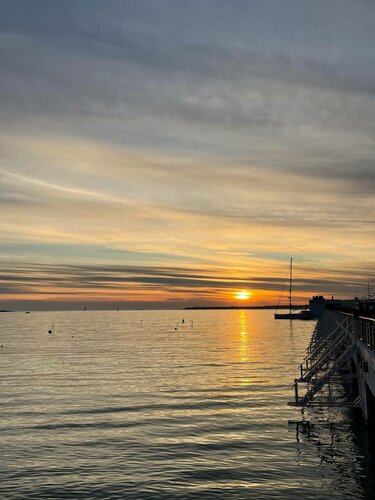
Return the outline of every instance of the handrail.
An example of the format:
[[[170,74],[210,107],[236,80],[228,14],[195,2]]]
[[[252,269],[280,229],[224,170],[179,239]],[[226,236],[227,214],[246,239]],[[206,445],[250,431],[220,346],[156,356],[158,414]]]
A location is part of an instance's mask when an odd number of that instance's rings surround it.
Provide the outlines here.
[[[375,352],[375,319],[360,316],[356,316],[353,314],[346,313],[339,311],[330,311],[344,315],[352,319],[352,333],[358,340],[362,342],[368,347]]]
[[[337,368],[341,366],[348,356],[353,350],[355,346],[355,342],[353,341],[339,357],[335,361],[333,365],[323,374],[321,378],[316,381],[310,388],[302,398],[298,398],[300,399],[296,401],[303,405],[304,405],[320,390],[327,380],[329,380],[332,375],[337,369]],[[298,395],[298,392],[295,393]]]
[[[358,318],[359,319],[368,321],[373,322],[375,323],[375,319],[374,318],[370,318],[361,316],[357,316],[352,313],[347,313],[340,311],[333,310],[329,310],[329,312],[339,313],[339,314],[347,316],[354,318]]]
[[[325,350],[324,349],[321,356],[316,360],[312,366],[308,367],[305,372],[301,371],[301,377],[298,381],[305,382],[310,381],[327,361],[329,360],[331,355],[333,351],[343,344],[348,341],[347,334],[341,336]]]

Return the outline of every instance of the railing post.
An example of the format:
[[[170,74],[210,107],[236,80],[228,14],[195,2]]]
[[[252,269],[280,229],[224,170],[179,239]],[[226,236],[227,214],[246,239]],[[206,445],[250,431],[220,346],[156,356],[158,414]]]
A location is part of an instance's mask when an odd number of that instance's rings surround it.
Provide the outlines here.
[[[294,383],[295,393],[295,399],[297,405],[299,400],[298,389],[298,383],[296,379],[295,380],[295,385]]]

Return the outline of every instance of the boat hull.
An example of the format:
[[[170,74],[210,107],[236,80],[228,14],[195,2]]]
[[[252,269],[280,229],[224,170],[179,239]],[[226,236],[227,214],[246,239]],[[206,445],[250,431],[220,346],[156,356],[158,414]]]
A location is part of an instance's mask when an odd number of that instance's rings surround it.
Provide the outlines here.
[[[315,319],[310,315],[312,314],[302,313],[275,313],[274,318],[276,319],[280,319],[299,320],[310,320]]]

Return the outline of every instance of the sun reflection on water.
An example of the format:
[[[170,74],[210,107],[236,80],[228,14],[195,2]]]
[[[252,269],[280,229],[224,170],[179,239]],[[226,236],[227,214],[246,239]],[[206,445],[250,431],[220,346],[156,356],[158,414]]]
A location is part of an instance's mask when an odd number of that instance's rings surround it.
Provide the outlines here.
[[[249,326],[249,320],[247,311],[241,310],[239,314],[239,340],[238,344],[239,354],[239,361],[244,365],[243,368],[249,374],[249,366],[251,354],[250,351]],[[247,385],[252,383],[252,378],[248,377],[241,377],[240,381],[241,385]]]

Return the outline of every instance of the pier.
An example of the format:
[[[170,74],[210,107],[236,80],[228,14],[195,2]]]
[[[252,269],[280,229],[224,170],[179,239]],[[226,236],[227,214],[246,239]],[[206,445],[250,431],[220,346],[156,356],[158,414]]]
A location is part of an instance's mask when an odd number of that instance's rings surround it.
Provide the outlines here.
[[[317,406],[346,407],[360,408],[366,421],[370,423],[375,422],[375,319],[357,315],[355,311],[350,313],[334,310],[327,310],[318,320],[306,351],[306,355],[299,367],[299,377],[294,382],[294,400],[287,404],[299,407]]]

